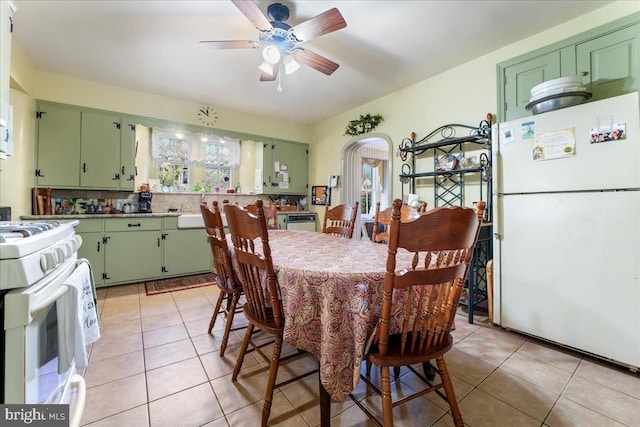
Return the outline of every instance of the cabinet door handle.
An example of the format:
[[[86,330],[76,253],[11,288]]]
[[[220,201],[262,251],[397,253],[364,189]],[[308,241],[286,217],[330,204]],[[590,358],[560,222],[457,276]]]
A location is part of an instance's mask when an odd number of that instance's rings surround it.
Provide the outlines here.
[[[124,175],[125,175],[125,168],[123,165],[121,168],[121,174]]]
[[[141,223],[131,224],[133,223],[128,223],[128,227],[141,227]]]
[[[160,238],[158,238],[157,241],[157,247],[160,247]]]
[[[100,246],[100,241],[98,241],[97,244],[97,252],[100,252],[101,244]]]
[[[590,74],[589,73],[588,71],[582,71],[581,73],[580,71],[580,76],[584,77]]]
[[[86,173],[86,163],[83,163],[83,173]]]

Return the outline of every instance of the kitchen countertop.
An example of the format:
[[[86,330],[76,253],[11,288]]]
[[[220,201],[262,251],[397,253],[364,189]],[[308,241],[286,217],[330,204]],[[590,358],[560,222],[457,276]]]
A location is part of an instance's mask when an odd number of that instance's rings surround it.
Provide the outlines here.
[[[120,218],[143,218],[166,217],[176,217],[182,214],[178,212],[175,213],[171,212],[163,212],[159,213],[141,213],[119,214],[79,214],[57,215],[28,215],[20,216],[20,220],[61,220],[84,219]]]

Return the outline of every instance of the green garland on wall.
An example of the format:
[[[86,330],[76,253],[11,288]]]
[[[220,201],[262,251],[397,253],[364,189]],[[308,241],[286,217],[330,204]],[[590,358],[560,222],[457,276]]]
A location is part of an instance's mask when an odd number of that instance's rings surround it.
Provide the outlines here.
[[[383,117],[378,114],[375,115],[367,114],[365,115],[360,115],[359,119],[353,120],[350,121],[345,130],[344,135],[356,136],[362,134],[372,132],[380,123],[384,121]]]

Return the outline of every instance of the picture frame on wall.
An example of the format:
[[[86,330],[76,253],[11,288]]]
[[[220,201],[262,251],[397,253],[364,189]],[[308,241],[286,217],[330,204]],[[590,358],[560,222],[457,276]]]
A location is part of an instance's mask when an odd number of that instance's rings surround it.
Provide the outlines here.
[[[330,189],[326,186],[312,186],[312,205],[322,205],[331,204],[331,198]]]

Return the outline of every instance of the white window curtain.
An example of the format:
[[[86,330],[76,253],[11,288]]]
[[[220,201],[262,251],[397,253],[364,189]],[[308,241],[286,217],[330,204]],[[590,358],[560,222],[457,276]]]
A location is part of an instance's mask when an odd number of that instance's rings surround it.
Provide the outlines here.
[[[152,128],[152,159],[159,161],[168,161],[167,157],[174,157],[178,160],[188,163],[210,164],[214,163],[232,168],[237,168],[240,164],[241,153],[240,146],[240,140],[232,138],[206,134],[167,130],[156,128]],[[186,141],[188,145],[188,154],[187,159],[181,159],[185,156],[180,153],[169,153],[165,152],[163,146],[164,142],[170,140],[179,141]],[[212,145],[220,145],[225,150],[213,150],[217,153],[225,153],[223,154],[211,156],[212,150],[206,147]]]
[[[342,199],[343,203],[352,205],[356,201],[361,201],[361,195],[363,180],[362,174],[363,168],[363,158],[383,161],[382,165],[378,167],[378,174],[374,175],[371,186],[377,190],[374,194],[375,200],[370,207],[371,216],[375,213],[375,203],[380,200],[382,209],[388,207],[387,201],[389,196],[390,184],[388,175],[389,171],[389,154],[388,149],[367,145],[368,141],[364,140],[356,143],[345,152],[344,165],[344,170],[347,171],[349,176],[345,178],[345,182]],[[354,232],[353,239],[368,239],[362,220],[362,215],[356,216],[356,230],[360,230],[360,232]],[[381,180],[377,182],[376,175]]]
[[[366,214],[371,215],[375,215],[375,207],[378,202],[381,202],[381,210],[386,208],[381,201],[381,197],[383,189],[384,177],[386,161],[379,159],[374,159],[367,157],[362,157],[362,164],[370,166],[372,169],[372,174],[371,179],[365,178],[362,188],[365,189],[371,193],[371,202],[368,210]]]

